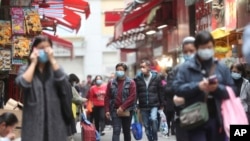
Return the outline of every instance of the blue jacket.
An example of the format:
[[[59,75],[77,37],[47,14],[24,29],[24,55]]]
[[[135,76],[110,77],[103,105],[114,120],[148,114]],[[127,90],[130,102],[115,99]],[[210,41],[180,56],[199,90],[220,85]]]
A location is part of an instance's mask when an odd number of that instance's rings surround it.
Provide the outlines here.
[[[185,106],[187,106],[199,101],[204,101],[205,99],[205,93],[199,89],[199,82],[204,78],[204,74],[201,68],[201,65],[197,58],[198,57],[195,57],[189,61],[186,62],[179,67],[176,77],[173,83],[173,87],[175,91],[177,96],[180,96],[185,98]],[[224,98],[225,99],[229,98],[228,94],[226,90],[225,86],[231,86],[235,91],[235,88],[233,80],[231,76],[230,70],[223,64],[219,62],[216,60],[211,60],[216,66],[214,72],[216,75],[219,83],[218,87],[214,92],[209,94],[211,97],[212,95],[215,100],[216,108],[216,110],[220,123],[222,123],[221,119],[220,108],[221,102]]]

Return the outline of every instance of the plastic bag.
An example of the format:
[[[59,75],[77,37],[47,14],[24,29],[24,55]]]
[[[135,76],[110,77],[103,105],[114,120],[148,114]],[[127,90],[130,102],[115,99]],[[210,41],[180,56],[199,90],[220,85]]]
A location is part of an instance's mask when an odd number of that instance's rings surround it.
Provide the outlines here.
[[[141,140],[142,138],[143,133],[142,130],[142,125],[138,120],[137,113],[135,112],[133,116],[134,120],[134,123],[130,126],[132,126],[132,133],[135,139],[137,140]]]
[[[160,130],[161,134],[165,136],[166,134],[167,136],[168,131],[168,127],[166,117],[163,111],[164,110],[159,110],[158,112],[160,115],[161,120],[160,121]]]
[[[232,88],[227,86],[226,88],[229,95],[229,99],[223,100],[221,106],[221,112],[223,119],[223,123],[225,132],[228,138],[229,137],[230,139],[230,125],[235,125],[233,124],[240,125],[248,125],[248,120],[245,112],[240,99],[239,97],[235,97],[234,90],[233,92]]]

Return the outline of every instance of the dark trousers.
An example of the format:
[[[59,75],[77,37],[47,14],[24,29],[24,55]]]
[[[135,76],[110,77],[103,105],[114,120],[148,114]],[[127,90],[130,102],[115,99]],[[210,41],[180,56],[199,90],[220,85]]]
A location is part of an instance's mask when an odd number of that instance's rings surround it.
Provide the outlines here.
[[[220,128],[218,123],[216,119],[217,118],[210,118],[206,124],[201,127],[195,129],[188,132],[189,137],[189,141],[225,141],[225,135],[222,129],[220,132]]]
[[[103,131],[105,127],[105,110],[103,106],[96,106],[94,107],[93,108],[93,116],[96,129],[98,132]]]
[[[165,111],[165,116],[166,114],[167,120],[168,128],[171,129],[171,134],[175,134],[175,129],[176,131],[175,127],[176,129],[175,124],[174,118],[175,114],[175,111]]]
[[[120,141],[120,137],[121,129],[122,127],[124,137],[124,141],[131,141],[131,135],[130,131],[132,116],[132,112],[129,117],[118,117],[115,111],[111,113],[112,121],[113,128],[113,132],[112,141]]]
[[[180,127],[180,122],[178,119],[175,121],[176,133],[176,141],[189,141],[188,132],[184,129]]]

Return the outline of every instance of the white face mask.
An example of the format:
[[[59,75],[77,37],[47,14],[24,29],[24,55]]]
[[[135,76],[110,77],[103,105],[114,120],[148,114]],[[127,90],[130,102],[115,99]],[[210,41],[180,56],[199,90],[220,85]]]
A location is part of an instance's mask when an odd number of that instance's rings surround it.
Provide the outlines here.
[[[214,55],[214,49],[198,49],[197,53],[199,57],[203,60],[207,60],[211,59]]]

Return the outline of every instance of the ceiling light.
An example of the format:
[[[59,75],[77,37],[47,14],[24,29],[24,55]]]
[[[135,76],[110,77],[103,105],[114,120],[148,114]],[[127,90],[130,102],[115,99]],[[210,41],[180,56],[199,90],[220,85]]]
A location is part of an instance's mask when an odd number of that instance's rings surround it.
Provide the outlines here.
[[[161,29],[162,29],[168,26],[169,25],[163,24],[165,25],[161,25],[156,28]]]
[[[154,30],[150,30],[145,33],[148,35],[152,35],[156,33],[156,31]]]

